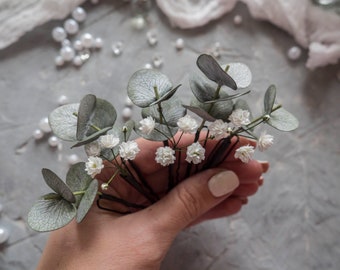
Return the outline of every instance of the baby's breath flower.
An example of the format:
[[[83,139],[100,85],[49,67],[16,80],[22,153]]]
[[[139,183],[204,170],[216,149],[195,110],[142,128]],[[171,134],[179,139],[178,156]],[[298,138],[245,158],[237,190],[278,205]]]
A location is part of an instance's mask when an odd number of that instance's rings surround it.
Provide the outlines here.
[[[179,128],[179,130],[185,133],[194,133],[197,131],[198,125],[197,121],[189,115],[185,115],[185,116],[179,119],[177,123],[177,125]]]
[[[236,150],[234,156],[236,159],[240,159],[243,163],[247,163],[251,160],[254,153],[254,147],[250,145],[246,145],[241,147]]]
[[[205,158],[205,150],[201,145],[199,142],[196,142],[187,147],[186,158],[185,160],[190,163],[191,162],[194,164],[198,164],[202,162]]]
[[[119,155],[120,153],[121,158],[123,158],[125,160],[134,160],[136,156],[140,150],[136,141],[126,141],[128,142],[123,142],[120,146]]]
[[[143,134],[148,135],[154,130],[155,126],[155,120],[150,116],[147,117],[143,119],[139,122],[142,125],[139,128],[139,129]]]
[[[161,164],[163,166],[167,166],[174,163],[176,159],[175,155],[175,151],[170,147],[168,146],[164,146],[166,147],[159,147],[156,151],[156,155],[155,159],[157,163]]]
[[[266,133],[266,131],[263,131],[260,136],[258,140],[258,147],[261,152],[266,150],[273,145],[274,141],[274,137],[271,135]]]
[[[237,109],[232,112],[232,113],[229,117],[229,119],[232,123],[233,124],[237,127],[241,127],[242,125],[246,125],[250,123],[249,116],[250,118],[250,112],[247,110]]]
[[[118,145],[119,143],[119,138],[114,136],[113,134],[108,134],[99,137],[99,143],[102,148],[105,148],[110,149]]]
[[[96,156],[100,155],[101,151],[101,148],[98,141],[94,141],[92,142],[91,142],[85,145],[85,151],[88,157],[89,156]]]
[[[229,131],[228,127],[229,128],[227,123],[219,119],[220,120],[215,120],[214,122],[209,125],[209,129],[210,135],[214,136],[214,138],[218,140],[226,137],[229,135],[228,131]]]
[[[102,164],[102,159],[98,157],[90,156],[85,164],[85,170],[89,176],[90,175],[93,179],[95,176],[95,175],[99,174],[104,167],[103,162]]]

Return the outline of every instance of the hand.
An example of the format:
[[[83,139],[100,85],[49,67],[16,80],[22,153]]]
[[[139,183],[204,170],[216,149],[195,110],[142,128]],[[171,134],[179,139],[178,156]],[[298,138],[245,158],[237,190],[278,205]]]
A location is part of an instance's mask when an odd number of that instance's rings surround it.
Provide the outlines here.
[[[217,168],[207,170],[191,176],[183,181],[169,193],[165,195],[167,183],[167,169],[150,161],[154,160],[155,149],[162,144],[139,139],[138,143],[141,151],[134,162],[143,170],[143,175],[152,187],[160,196],[164,196],[161,200],[145,209],[129,215],[119,216],[99,209],[94,205],[81,224],[73,222],[65,227],[51,233],[39,265],[37,269],[122,269],[126,270],[153,269],[158,269],[172,242],[178,233],[188,226],[210,219],[227,216],[238,212],[249,196],[254,194],[263,180],[262,175],[268,168],[268,163],[263,163],[253,160],[246,164],[234,159],[232,152],[227,160]],[[144,203],[146,199],[124,182],[118,179],[107,192],[120,196],[126,196],[137,203]],[[97,178],[103,181],[107,181],[112,173],[109,167]],[[248,144],[254,145],[254,142],[241,138],[236,148]],[[192,137],[188,135],[183,137],[181,141],[184,145],[192,142]],[[211,151],[215,142],[211,141],[206,147],[207,152]]]

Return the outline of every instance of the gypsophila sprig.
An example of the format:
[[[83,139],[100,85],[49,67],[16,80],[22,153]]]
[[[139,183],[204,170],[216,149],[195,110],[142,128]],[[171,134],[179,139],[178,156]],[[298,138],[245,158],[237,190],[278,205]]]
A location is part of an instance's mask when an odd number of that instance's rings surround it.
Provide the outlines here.
[[[274,137],[259,128],[263,125],[282,131],[292,131],[298,127],[298,120],[275,101],[277,94],[275,85],[270,85],[264,94],[262,113],[254,116],[247,100],[240,98],[251,92],[245,88],[251,85],[252,76],[249,68],[244,63],[218,63],[211,55],[201,54],[196,63],[200,72],[189,77],[189,85],[194,97],[189,104],[183,104],[181,99],[176,94],[181,85],[175,86],[167,76],[159,71],[147,69],[136,71],[131,77],[127,85],[128,96],[132,103],[141,108],[142,119],[136,122],[130,120],[122,124],[116,123],[117,115],[115,108],[109,101],[101,99],[92,94],[84,96],[80,102],[61,106],[50,113],[49,120],[53,133],[62,140],[73,143],[72,147],[84,147],[88,158],[86,162],[80,162],[71,166],[67,174],[65,182],[49,169],[41,170],[46,184],[54,191],[41,197],[33,206],[28,215],[28,223],[35,231],[48,231],[58,229],[66,225],[74,219],[79,223],[83,220],[96,198],[98,207],[103,210],[123,214],[134,212],[153,204],[178,184],[191,175],[213,167],[217,167],[230,161],[234,163],[249,163],[253,158],[256,149],[251,145],[244,142],[243,136],[257,141],[258,151],[264,151],[273,145]],[[135,140],[129,139],[133,131],[141,137]],[[152,184],[148,178],[149,172],[153,167]],[[119,187],[117,193],[109,193]]]

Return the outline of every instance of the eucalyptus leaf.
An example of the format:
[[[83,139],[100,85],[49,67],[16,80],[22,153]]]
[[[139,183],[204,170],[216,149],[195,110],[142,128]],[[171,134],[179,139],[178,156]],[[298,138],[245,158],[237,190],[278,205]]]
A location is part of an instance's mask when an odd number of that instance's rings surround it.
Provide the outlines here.
[[[225,69],[228,65],[228,68],[227,73],[232,77],[236,84],[238,88],[244,88],[248,87],[251,83],[252,79],[252,74],[248,66],[242,63],[230,63],[226,65],[222,65],[222,67],[225,71]]]
[[[88,131],[90,119],[96,106],[96,96],[91,94],[87,94],[89,95],[84,96],[81,101],[80,103],[77,118],[78,116],[77,127],[77,140],[79,141],[83,139],[86,135],[87,130]]]
[[[218,85],[214,82],[202,76],[200,76],[195,73],[190,76],[189,82],[191,90],[194,95],[200,102],[204,102],[209,101],[216,99],[216,95],[215,93],[218,87]]]
[[[250,90],[242,93],[240,93],[236,94],[223,97],[221,97],[217,99],[204,102],[206,104],[210,104],[224,101],[231,100],[237,98],[238,98],[247,94],[250,93]]]
[[[105,129],[109,127],[112,128],[115,122],[117,117],[117,113],[113,105],[109,102],[103,99],[97,98],[95,110],[93,112],[90,123],[90,127],[86,135],[87,136],[89,136],[99,131],[98,130],[97,128],[101,129]],[[95,128],[92,127],[97,127]]]
[[[135,127],[135,131],[137,134],[145,139],[153,141],[163,141],[168,140],[168,139],[173,137],[177,132],[178,131],[178,127],[173,127],[157,123],[155,125],[155,129],[148,135],[142,133],[138,128],[138,126]]]
[[[210,55],[205,54],[201,54],[198,58],[196,63],[200,70],[211,80],[215,82],[220,86],[224,85],[229,87],[232,89],[236,90],[237,88],[236,82],[234,81],[232,77],[227,74],[221,67],[217,61]]]
[[[149,106],[160,99],[164,96],[171,92],[172,88],[172,84],[166,75],[158,71],[150,69],[143,69],[134,73],[130,79],[128,83],[127,92],[129,97],[134,104],[138,106],[143,108]]]
[[[60,228],[66,225],[75,217],[76,213],[76,209],[74,205],[64,199],[60,198],[58,199],[41,199],[36,202],[30,210],[28,214],[28,224],[33,230],[41,232],[45,232],[55,230]]]
[[[72,103],[74,104],[69,104],[61,106],[52,111],[49,116],[49,123],[54,134],[59,138],[66,141],[73,141],[71,142],[77,141],[76,135],[77,129],[77,116],[75,115],[78,111],[79,107],[79,103]]]
[[[298,119],[293,115],[284,109],[282,108],[281,108],[271,113],[270,118],[267,122],[269,125],[281,131],[292,131],[296,129],[299,125]]]
[[[211,122],[215,121],[216,119],[213,117],[207,112],[203,109],[199,107],[184,105],[183,106],[183,107],[194,113],[203,119],[203,120]]]
[[[98,188],[98,182],[97,180],[93,180],[90,184],[82,197],[78,207],[77,212],[76,220],[79,224],[81,222],[88,212],[92,205],[95,198],[97,194]]]
[[[42,170],[42,174],[47,185],[54,191],[67,201],[71,203],[73,203],[76,201],[75,197],[70,189],[55,173],[48,169],[44,168]]]
[[[71,148],[78,147],[89,143],[94,141],[99,137],[102,135],[106,134],[111,128],[112,127],[106,127],[94,133],[73,145]]]
[[[156,101],[150,104],[150,106],[161,103],[162,102],[171,98],[176,92],[181,85],[179,85],[177,86],[171,90],[166,94],[160,98]]]
[[[275,85],[270,85],[266,91],[264,98],[264,113],[268,115],[270,115],[272,111],[275,102],[276,94],[276,89]]]

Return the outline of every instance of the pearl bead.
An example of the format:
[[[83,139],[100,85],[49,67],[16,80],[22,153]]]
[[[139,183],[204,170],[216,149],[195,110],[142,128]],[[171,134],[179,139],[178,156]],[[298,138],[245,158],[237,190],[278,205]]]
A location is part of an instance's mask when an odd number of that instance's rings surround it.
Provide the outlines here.
[[[37,129],[33,131],[33,138],[36,140],[42,139],[44,135],[44,132],[42,131],[43,130]]]
[[[125,106],[130,107],[134,106],[133,105],[133,103],[129,97],[126,97],[125,102]]]
[[[67,163],[68,161],[69,165],[73,165],[79,162],[80,161],[80,157],[79,159],[78,155],[74,154],[69,155],[67,158]]]
[[[127,107],[125,107],[122,111],[122,115],[123,119],[128,120],[132,117],[132,112],[131,108]]]
[[[234,24],[236,25],[240,25],[243,21],[243,19],[241,15],[235,15],[233,19]]]
[[[96,39],[95,37],[94,44],[94,48],[99,49],[101,49],[103,45],[103,41],[102,38],[98,37]]]
[[[65,62],[62,56],[60,55],[59,55],[55,57],[55,64],[56,66],[60,66],[64,65]]]
[[[103,183],[101,186],[101,189],[104,190],[108,190],[109,185],[107,183]]]
[[[50,128],[48,117],[45,117],[41,119],[39,123],[39,127],[44,133],[48,133],[51,132],[51,126]]]
[[[145,69],[152,69],[152,64],[150,63],[146,63],[144,66]]]
[[[60,106],[65,105],[69,103],[68,97],[64,95],[61,95],[58,99],[58,105]]]
[[[67,19],[64,23],[64,27],[67,33],[72,35],[76,34],[79,30],[79,26],[77,22],[73,19]]]
[[[292,47],[288,50],[287,55],[290,60],[296,60],[300,58],[301,54],[301,48],[297,46],[294,46]]]
[[[132,27],[137,30],[141,30],[145,27],[146,23],[144,17],[142,16],[137,16],[131,19],[131,21]]]
[[[59,42],[63,41],[66,37],[67,35],[65,29],[61,27],[55,27],[52,31],[52,36],[55,41]]]
[[[119,41],[119,42],[114,43],[112,46],[112,50],[114,55],[117,56],[121,54],[123,50],[123,43]]]
[[[81,36],[81,41],[84,48],[91,48],[94,42],[93,36],[89,33],[86,33]]]
[[[49,136],[48,143],[51,147],[57,147],[59,143],[59,139],[55,136],[51,136],[50,138]]]
[[[83,64],[83,60],[82,60],[81,56],[78,55],[73,58],[73,63],[74,65],[79,67],[80,66]]]
[[[157,34],[156,32],[151,30],[152,31],[148,31],[146,35],[147,36],[147,40],[150,46],[154,46],[158,43]]]
[[[78,7],[74,9],[72,13],[72,16],[76,21],[81,22],[85,21],[87,15],[85,10],[81,7]]]
[[[60,54],[65,61],[70,61],[74,58],[75,54],[75,52],[73,48],[69,46],[65,46],[60,49]]]
[[[73,44],[74,49],[78,51],[82,50],[83,48],[82,42],[79,40],[75,40]]]
[[[61,43],[62,46],[71,46],[71,41],[68,39],[64,39]]]
[[[156,68],[160,68],[163,64],[163,58],[160,56],[154,56],[152,62],[154,67]]]
[[[5,228],[1,228],[0,226],[0,245],[3,244],[8,241],[9,237],[9,233]]]
[[[175,48],[178,50],[182,50],[184,47],[184,40],[182,38],[178,38],[175,43]]]

